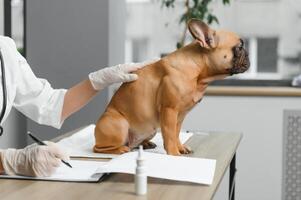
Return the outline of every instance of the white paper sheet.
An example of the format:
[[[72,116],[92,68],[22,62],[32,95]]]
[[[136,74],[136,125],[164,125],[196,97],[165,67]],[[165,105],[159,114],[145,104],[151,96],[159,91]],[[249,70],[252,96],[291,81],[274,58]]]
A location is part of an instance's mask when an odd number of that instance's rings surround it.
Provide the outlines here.
[[[215,160],[177,156],[173,156],[155,153],[144,152],[146,172],[149,177],[153,177],[172,180],[189,182],[201,184],[206,184],[210,185],[212,182],[214,177],[216,161]],[[81,182],[98,182],[104,173],[122,173],[135,174],[136,163],[136,159],[138,155],[138,152],[131,152],[122,155],[107,162],[73,160],[69,161],[73,168],[70,168],[62,164],[52,176],[43,178],[22,176],[14,176],[0,175],[0,178],[13,179],[43,180],[54,181]]]
[[[119,155],[114,154],[110,154],[94,153],[92,150],[95,143],[94,132],[95,125],[93,124],[92,124],[67,138],[65,138],[58,142],[58,144],[65,148],[69,150],[71,157],[93,158],[114,158],[118,156]],[[166,153],[163,146],[163,139],[161,134],[160,132],[156,134],[156,135],[151,141],[155,143],[158,146],[154,149],[152,149],[144,150],[147,152],[153,152],[157,153],[166,154]],[[193,132],[187,132],[181,131],[180,136],[180,140],[183,144],[184,143],[193,135]]]
[[[202,184],[212,184],[215,172],[216,160],[196,158],[187,157],[179,156],[173,156],[154,153],[144,152],[146,172],[148,176],[153,177],[173,180],[190,182]],[[105,165],[102,165],[98,170],[99,173],[112,172],[124,173],[135,174],[136,164],[137,152],[130,152],[113,159]]]
[[[106,162],[91,161],[72,160],[68,161],[72,166],[72,168],[67,167],[66,165],[62,164],[61,165],[52,176],[40,178],[38,177],[16,176],[0,175],[0,178],[18,179],[39,180],[61,181],[76,182],[96,182],[100,180],[100,179],[103,175],[103,173],[98,173],[97,170],[102,165],[106,164]]]

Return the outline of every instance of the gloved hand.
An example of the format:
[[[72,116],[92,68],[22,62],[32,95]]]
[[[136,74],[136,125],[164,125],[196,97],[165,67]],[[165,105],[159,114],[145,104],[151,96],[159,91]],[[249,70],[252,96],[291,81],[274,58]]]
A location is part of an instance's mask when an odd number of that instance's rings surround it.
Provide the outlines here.
[[[3,167],[6,174],[11,175],[19,175],[32,176],[43,177],[50,176],[54,172],[57,167],[61,165],[61,159],[65,160],[69,160],[69,156],[64,153],[62,149],[56,144],[51,142],[45,142],[48,146],[42,146],[35,144],[30,145],[23,149],[13,149],[1,150],[0,153]]]
[[[145,66],[153,63],[159,60],[157,59],[153,59],[155,60],[147,61],[142,63],[138,63],[120,64],[112,67],[108,67],[89,74],[89,78],[92,85],[95,90],[100,90],[114,83],[126,82],[130,82],[138,79],[138,78],[137,74],[133,74],[130,72],[133,72],[144,67]]]

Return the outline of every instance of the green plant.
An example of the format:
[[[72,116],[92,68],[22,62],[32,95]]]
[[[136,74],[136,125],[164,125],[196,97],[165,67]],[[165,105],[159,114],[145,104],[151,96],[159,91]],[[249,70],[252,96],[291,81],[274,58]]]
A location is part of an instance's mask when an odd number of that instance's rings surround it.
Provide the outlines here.
[[[214,22],[218,24],[219,23],[218,19],[213,13],[212,9],[209,8],[210,3],[215,0],[165,0],[161,0],[162,2],[162,7],[170,8],[174,8],[177,2],[181,2],[184,3],[185,11],[181,16],[180,19],[179,23],[185,23],[185,27],[181,38],[179,42],[177,42],[177,48],[179,48],[183,46],[185,42],[187,30],[188,29],[187,24],[188,21],[193,18],[202,20],[210,25],[210,24],[215,23]],[[230,4],[230,0],[222,0],[222,1],[224,5],[229,4]]]
[[[24,54],[24,48],[17,48],[18,52],[22,55]]]

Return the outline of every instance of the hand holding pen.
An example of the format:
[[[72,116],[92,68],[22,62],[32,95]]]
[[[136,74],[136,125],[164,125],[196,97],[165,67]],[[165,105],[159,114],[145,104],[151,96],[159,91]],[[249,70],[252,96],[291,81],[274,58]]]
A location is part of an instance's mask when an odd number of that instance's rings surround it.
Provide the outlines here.
[[[42,141],[32,134],[33,133],[28,132],[28,135],[39,145],[43,145],[47,146],[47,144]],[[71,163],[66,162],[65,160],[61,159],[61,162],[65,164],[67,166],[71,168],[73,167],[69,164]]]

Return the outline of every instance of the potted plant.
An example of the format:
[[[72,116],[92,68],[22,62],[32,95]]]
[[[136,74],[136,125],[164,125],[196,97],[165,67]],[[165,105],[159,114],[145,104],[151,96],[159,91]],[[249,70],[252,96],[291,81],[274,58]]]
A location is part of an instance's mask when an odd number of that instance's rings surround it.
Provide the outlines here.
[[[183,14],[181,14],[179,22],[180,24],[184,23],[185,24],[182,36],[181,37],[177,43],[177,48],[181,48],[185,43],[186,35],[188,27],[187,28],[187,23],[191,18],[199,19],[209,24],[209,25],[213,23],[219,23],[218,19],[217,18],[213,13],[212,9],[209,8],[210,4],[215,0],[165,0],[161,0],[162,2],[162,7],[170,8],[174,8],[178,2],[184,4],[182,4],[185,8],[185,10]],[[222,0],[223,4],[225,5],[230,4],[230,0]]]

